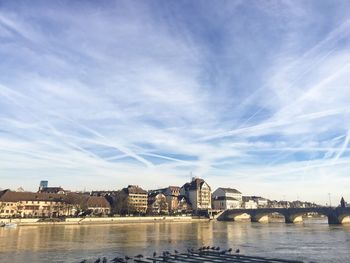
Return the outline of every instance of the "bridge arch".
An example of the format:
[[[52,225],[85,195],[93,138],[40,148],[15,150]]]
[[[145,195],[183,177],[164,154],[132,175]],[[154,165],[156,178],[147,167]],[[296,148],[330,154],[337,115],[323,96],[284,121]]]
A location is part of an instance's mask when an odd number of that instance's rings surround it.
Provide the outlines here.
[[[342,214],[339,216],[338,217],[339,223],[342,224],[350,224],[350,213],[346,214]]]
[[[248,212],[243,211],[241,212],[233,213],[229,215],[229,218],[234,221],[245,221],[250,219],[251,217],[250,213]]]
[[[276,211],[258,211],[258,210],[251,213],[251,222],[267,223],[271,221],[270,218],[274,216],[278,217],[277,216],[279,215],[281,217],[285,218],[285,216],[283,213]]]

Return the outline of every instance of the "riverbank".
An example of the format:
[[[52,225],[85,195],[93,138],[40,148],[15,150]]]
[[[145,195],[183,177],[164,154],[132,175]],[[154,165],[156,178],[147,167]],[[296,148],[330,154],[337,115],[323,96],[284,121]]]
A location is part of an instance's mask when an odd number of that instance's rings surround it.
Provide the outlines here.
[[[19,226],[49,225],[77,225],[100,224],[114,224],[137,223],[141,223],[164,222],[186,222],[207,221],[210,219],[196,216],[156,216],[152,217],[148,217],[96,217],[74,218],[66,218],[59,221],[45,221],[40,218],[29,218],[7,219],[0,219],[0,222],[7,223],[11,222],[15,223]]]

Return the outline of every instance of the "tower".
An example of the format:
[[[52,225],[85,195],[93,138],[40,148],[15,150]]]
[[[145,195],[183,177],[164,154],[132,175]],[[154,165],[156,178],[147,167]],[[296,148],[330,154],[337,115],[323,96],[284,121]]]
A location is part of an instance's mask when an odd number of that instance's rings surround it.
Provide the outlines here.
[[[40,180],[39,191],[43,189],[48,187],[48,181],[46,180],[42,180],[41,182]]]

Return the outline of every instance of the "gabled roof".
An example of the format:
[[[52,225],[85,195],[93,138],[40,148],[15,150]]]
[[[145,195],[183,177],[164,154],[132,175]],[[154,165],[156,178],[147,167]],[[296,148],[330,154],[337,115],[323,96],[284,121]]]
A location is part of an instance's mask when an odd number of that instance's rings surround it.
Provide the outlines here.
[[[228,193],[243,194],[241,192],[235,189],[231,188],[226,188],[220,187],[219,189],[223,190],[224,192]]]
[[[187,204],[191,205],[191,203],[187,197],[183,195],[178,195],[180,196],[177,196],[179,202],[183,200],[185,200]]]

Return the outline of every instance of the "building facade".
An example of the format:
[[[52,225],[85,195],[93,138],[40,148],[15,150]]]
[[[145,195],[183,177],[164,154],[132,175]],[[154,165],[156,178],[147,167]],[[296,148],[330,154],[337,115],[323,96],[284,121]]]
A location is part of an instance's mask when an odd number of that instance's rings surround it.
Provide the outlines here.
[[[231,188],[226,188],[220,187],[213,192],[213,209],[216,210],[221,210],[232,209],[241,208],[242,204],[242,193],[239,191],[235,189]]]
[[[178,198],[180,194],[180,187],[176,186],[169,186],[169,187],[162,189],[162,193],[165,195],[167,204],[168,204],[169,213],[174,214],[174,213],[178,213],[178,208],[179,202]]]
[[[163,193],[159,192],[150,192],[148,196],[148,213],[153,214],[168,214],[169,212],[168,204],[166,198],[166,197]]]
[[[65,201],[63,195],[53,194],[40,193],[22,192],[16,192],[8,190],[4,190],[0,197],[0,216],[3,217],[52,217],[65,216],[70,215],[69,212],[68,205]]]
[[[42,193],[24,192],[16,192],[8,190],[0,192],[0,217],[8,218],[9,217],[24,217],[22,218],[31,217],[52,217],[71,216],[75,216],[80,213],[100,215],[106,215],[110,213],[110,206],[106,198],[73,193],[63,194]]]
[[[147,212],[148,202],[148,195],[147,191],[142,189],[141,187],[134,185],[130,185],[127,187],[122,189],[121,191],[121,195],[125,197],[126,203],[126,209],[128,214],[135,213],[145,214]]]
[[[100,215],[102,216],[110,214],[111,210],[111,207],[109,203],[105,197],[101,196],[89,196],[86,202],[87,210],[91,212],[94,215]]]
[[[258,207],[258,203],[254,200],[253,200],[251,196],[244,196],[242,197],[243,201],[243,208],[248,209],[257,209]]]
[[[210,210],[212,206],[211,203],[211,189],[209,185],[202,179],[193,177],[191,182],[187,183],[182,186],[179,193],[188,199],[194,211],[203,210]]]

